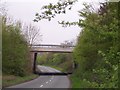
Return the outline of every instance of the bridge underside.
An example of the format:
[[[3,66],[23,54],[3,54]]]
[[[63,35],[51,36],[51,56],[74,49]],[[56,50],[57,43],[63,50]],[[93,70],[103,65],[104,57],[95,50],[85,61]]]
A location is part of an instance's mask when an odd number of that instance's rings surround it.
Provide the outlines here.
[[[72,53],[73,52],[73,48],[32,48],[31,52],[36,52],[34,53],[43,52],[50,52],[63,53]]]
[[[32,50],[31,51],[31,52],[36,53],[44,52],[48,52],[59,53],[72,53],[72,51],[38,51],[34,50],[36,51]]]

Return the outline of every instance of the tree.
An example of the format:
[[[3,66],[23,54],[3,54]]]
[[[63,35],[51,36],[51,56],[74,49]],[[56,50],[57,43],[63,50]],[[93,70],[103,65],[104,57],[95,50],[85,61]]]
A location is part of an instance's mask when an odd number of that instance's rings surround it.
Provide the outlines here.
[[[36,43],[36,39],[39,38],[39,41],[41,41],[41,37],[42,35],[40,33],[40,29],[35,27],[36,26],[34,26],[30,24],[29,26],[24,26],[23,29],[23,33],[25,37],[26,38],[28,43],[31,45]]]
[[[118,3],[110,3],[106,2],[108,3],[102,3],[100,6],[100,7],[97,12],[91,9],[92,7],[92,5],[84,4],[85,8],[83,10],[79,11],[79,14],[82,19],[80,18],[78,21],[74,22],[65,22],[63,21],[59,23],[65,25],[63,26],[77,25],[80,27],[82,27],[82,31],[79,36],[78,39],[77,46],[76,46],[73,54],[74,54],[75,61],[79,64],[78,65],[76,71],[73,76],[73,80],[76,77],[79,83],[77,87],[85,88],[87,87],[92,88],[90,87],[105,88],[117,88],[118,86],[118,67],[120,55],[119,56],[120,50],[120,41],[119,43],[120,37],[120,32],[118,24],[119,24],[118,11]],[[50,5],[44,7],[44,8],[46,11],[42,13],[42,16],[38,14],[36,14],[36,20],[34,21],[38,21],[42,19],[46,19],[51,20],[51,17],[53,18],[56,14],[65,13],[60,11],[65,9],[60,7],[62,7],[61,3],[60,5],[55,5],[50,4]],[[55,12],[55,8],[56,8],[58,12]],[[53,17],[52,16],[54,14],[55,14]]]
[[[99,11],[99,13],[87,13],[87,16],[85,13],[87,12],[82,12],[82,15],[85,14],[85,19],[82,24],[83,30],[80,35],[79,37],[77,46],[74,53],[76,60],[79,64],[79,69],[83,74],[78,73],[82,76],[79,78],[83,81],[80,82],[87,83],[87,87],[91,87],[108,88],[114,88],[118,87],[118,70],[119,58],[120,58],[119,54],[120,50],[118,45],[120,45],[120,43],[118,43],[119,39],[118,32],[119,34],[118,23],[118,3],[106,3],[105,6],[102,5]],[[106,12],[104,12],[104,11],[106,8]],[[88,10],[87,7],[86,9]],[[104,7],[105,9],[103,9]],[[85,87],[84,85],[83,87]],[[81,24],[80,25],[81,27]]]
[[[44,7],[41,8],[45,10],[40,14],[38,13],[35,14],[36,18],[32,21],[37,22],[41,20],[44,19],[50,20],[49,21],[57,15],[55,14],[65,14],[66,12],[66,10],[71,10],[72,6],[77,0],[60,0],[56,3],[58,4],[53,5],[51,2],[49,5],[42,6]]]
[[[3,36],[2,41],[2,70],[3,74],[12,75],[20,76],[24,76],[32,72],[31,63],[30,59],[29,58],[29,50],[28,45],[25,38],[22,34],[21,31],[21,29],[16,22],[15,24],[12,23],[7,23],[7,19],[8,18],[4,17],[1,19],[3,20],[2,23],[2,38]]]

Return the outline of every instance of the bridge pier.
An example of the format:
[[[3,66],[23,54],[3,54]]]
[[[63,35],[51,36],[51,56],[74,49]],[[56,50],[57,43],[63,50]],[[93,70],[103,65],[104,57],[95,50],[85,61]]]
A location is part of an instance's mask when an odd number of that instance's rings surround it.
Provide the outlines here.
[[[34,53],[34,57],[33,64],[33,73],[36,74],[36,65],[37,53]]]

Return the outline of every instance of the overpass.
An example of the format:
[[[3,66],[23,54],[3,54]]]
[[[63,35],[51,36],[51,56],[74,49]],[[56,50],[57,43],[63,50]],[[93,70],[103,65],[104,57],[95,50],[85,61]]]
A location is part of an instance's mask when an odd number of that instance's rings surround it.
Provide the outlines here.
[[[35,52],[33,53],[42,52],[52,52],[65,53],[72,53],[73,52],[73,48],[76,46],[64,45],[55,45],[43,44],[40,44],[36,45],[31,45],[31,49],[30,52]]]
[[[37,53],[45,52],[49,52],[60,53],[72,53],[75,46],[67,45],[56,45],[50,44],[52,45],[48,44],[38,44],[36,45],[30,45],[30,52],[32,53],[33,57],[33,73],[36,73],[36,65]]]

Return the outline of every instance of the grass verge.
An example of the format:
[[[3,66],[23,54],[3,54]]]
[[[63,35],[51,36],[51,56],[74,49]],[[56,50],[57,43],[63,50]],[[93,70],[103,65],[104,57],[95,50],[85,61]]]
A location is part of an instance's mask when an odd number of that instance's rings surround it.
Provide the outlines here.
[[[22,77],[18,76],[10,75],[3,75],[2,78],[2,87],[4,88],[5,87],[9,87],[10,86],[19,84],[25,82],[32,80],[38,77],[38,75],[32,74],[30,74],[30,75]]]
[[[78,78],[73,76],[70,76],[71,86],[71,88],[80,88],[80,82]]]
[[[64,72],[64,70],[63,69],[59,67],[46,64],[42,65],[45,66],[47,66],[53,68],[54,68],[62,72]]]

